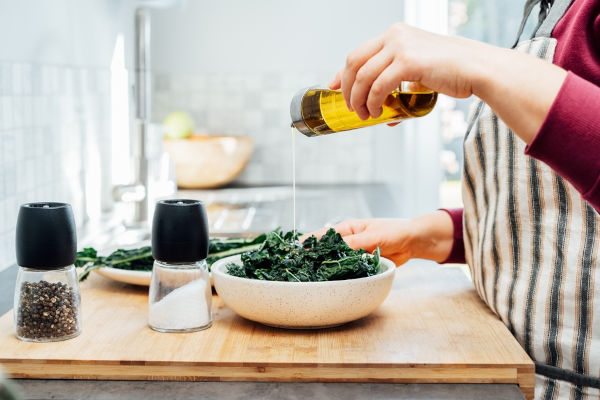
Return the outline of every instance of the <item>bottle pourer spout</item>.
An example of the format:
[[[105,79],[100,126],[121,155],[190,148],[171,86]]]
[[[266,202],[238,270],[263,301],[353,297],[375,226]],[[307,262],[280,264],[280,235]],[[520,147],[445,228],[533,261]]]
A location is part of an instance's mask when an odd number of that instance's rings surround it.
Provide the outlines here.
[[[312,87],[308,87],[301,90],[296,93],[292,99],[290,106],[290,113],[292,121],[292,126],[296,128],[298,131],[307,136],[317,136],[306,124],[303,117],[302,112],[302,103],[304,96],[309,90],[313,89]]]

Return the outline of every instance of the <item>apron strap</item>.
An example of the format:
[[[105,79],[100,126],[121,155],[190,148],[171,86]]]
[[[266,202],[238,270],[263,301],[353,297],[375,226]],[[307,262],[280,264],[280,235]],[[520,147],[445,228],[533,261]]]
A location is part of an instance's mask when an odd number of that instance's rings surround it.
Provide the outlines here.
[[[534,37],[550,37],[552,32],[557,24],[562,18],[573,1],[574,0],[555,0],[547,16],[541,25],[537,30],[534,35]]]
[[[600,389],[600,378],[581,374],[568,370],[544,364],[539,362],[535,362],[535,373],[551,379],[556,379],[566,381],[578,386],[590,387]]]
[[[540,4],[540,9],[538,17],[538,22],[532,34],[531,39],[535,37],[550,37],[554,28],[569,7],[573,0],[527,0],[524,7],[523,15],[517,36],[512,48],[515,48],[519,42],[521,36],[527,21],[535,5]]]
[[[535,33],[539,28],[546,17],[549,9],[551,5],[550,0],[527,0],[525,4],[522,18],[516,39],[512,47],[514,49],[518,44],[526,24],[533,9],[535,5],[540,4],[540,9],[538,17],[538,23],[534,30]]]

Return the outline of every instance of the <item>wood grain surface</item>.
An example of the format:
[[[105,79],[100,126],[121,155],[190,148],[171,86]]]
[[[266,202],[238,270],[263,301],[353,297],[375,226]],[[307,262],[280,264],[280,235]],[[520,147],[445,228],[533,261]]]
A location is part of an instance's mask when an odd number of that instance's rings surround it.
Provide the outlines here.
[[[397,271],[392,291],[386,301],[370,316],[340,327],[321,330],[287,330],[268,327],[243,319],[224,306],[217,296],[213,297],[214,322],[211,328],[196,333],[169,334],[152,331],[147,325],[147,289],[114,282],[94,274],[82,285],[83,334],[68,341],[41,344],[18,341],[14,333],[12,311],[0,317],[0,363],[15,378],[168,380],[255,381],[449,383],[517,383],[527,398],[533,398],[534,365],[506,328],[478,297],[469,281],[458,268],[419,266],[403,267]]]

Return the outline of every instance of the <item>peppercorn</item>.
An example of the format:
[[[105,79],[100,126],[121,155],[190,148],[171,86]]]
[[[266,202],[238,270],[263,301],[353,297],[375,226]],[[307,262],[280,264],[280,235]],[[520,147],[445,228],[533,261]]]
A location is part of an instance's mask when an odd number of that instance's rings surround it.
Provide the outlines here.
[[[17,330],[17,336],[29,339],[58,339],[67,337],[77,332],[79,325],[77,303],[78,305],[77,291],[63,283],[51,283],[43,280],[38,282],[23,282],[20,291],[20,298],[16,324]]]

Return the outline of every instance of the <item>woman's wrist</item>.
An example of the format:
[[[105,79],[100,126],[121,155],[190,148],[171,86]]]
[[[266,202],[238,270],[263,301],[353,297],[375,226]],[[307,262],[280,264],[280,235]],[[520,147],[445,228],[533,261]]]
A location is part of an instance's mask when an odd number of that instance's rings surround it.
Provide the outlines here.
[[[441,262],[447,259],[452,249],[454,239],[453,238],[454,229],[452,221],[447,212],[441,210],[432,213],[412,218],[410,221],[412,227],[410,237],[411,258],[418,258]]]

